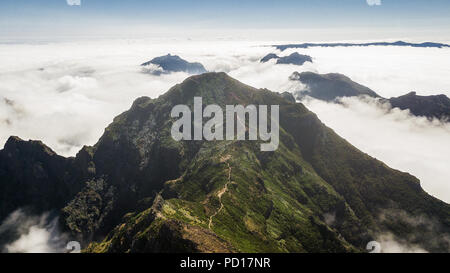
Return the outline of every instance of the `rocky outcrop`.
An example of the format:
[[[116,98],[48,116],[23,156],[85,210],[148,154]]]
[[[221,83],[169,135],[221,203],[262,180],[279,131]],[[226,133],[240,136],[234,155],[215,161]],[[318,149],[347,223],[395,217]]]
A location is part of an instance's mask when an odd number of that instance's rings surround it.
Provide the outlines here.
[[[38,213],[61,209],[81,189],[83,179],[89,175],[87,165],[79,160],[72,158],[65,158],[58,155],[40,141],[24,141],[17,137],[10,137],[3,148],[0,153],[0,221],[4,219],[8,214],[19,208],[28,208],[31,212]]]
[[[173,72],[183,72],[191,74],[201,74],[207,72],[203,65],[199,63],[195,62],[196,63],[191,63],[183,59],[176,55],[167,54],[169,55],[154,58],[154,59],[142,64],[141,66],[146,67],[151,65],[155,65],[157,69],[147,70],[151,73],[156,75],[165,74]]]
[[[388,100],[393,108],[398,108],[404,110],[408,109],[413,115],[418,116],[424,116],[430,118],[436,118],[445,121],[450,121],[450,99],[445,95],[423,96],[419,96],[416,92],[412,92],[405,95],[397,97],[391,98]]]
[[[342,97],[349,97],[366,95],[372,97],[381,97],[376,93],[370,89],[353,81],[349,78],[341,74],[334,73],[326,74],[319,74],[311,72],[303,72],[301,73],[295,72],[288,78],[292,81],[299,81],[305,85],[305,89],[296,91],[296,95],[300,98],[307,96],[326,101],[333,101],[337,98]]]
[[[269,61],[273,59],[277,59],[276,64],[290,64],[302,66],[305,62],[313,62],[312,58],[309,56],[300,54],[296,52],[295,52],[290,55],[282,57],[280,57],[275,54],[269,54],[264,57],[259,61],[263,63],[264,63]]]

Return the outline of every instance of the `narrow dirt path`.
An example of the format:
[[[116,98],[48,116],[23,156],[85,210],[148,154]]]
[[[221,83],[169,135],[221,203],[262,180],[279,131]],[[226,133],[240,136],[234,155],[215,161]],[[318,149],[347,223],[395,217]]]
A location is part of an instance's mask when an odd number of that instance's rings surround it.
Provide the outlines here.
[[[219,199],[220,204],[220,208],[212,215],[210,216],[209,223],[209,229],[211,229],[213,220],[213,217],[217,216],[222,210],[224,207],[224,206],[221,199],[223,195],[224,194],[228,191],[228,187],[231,182],[231,175],[232,169],[229,163],[227,163],[228,167],[228,181],[224,186],[218,193],[217,195]]]

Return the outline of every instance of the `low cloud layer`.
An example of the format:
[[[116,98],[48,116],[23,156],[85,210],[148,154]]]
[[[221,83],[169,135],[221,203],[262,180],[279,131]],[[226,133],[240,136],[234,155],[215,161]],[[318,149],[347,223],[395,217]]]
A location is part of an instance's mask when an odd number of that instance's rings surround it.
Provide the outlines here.
[[[67,236],[60,232],[58,226],[58,219],[49,215],[48,213],[38,216],[30,215],[23,210],[19,209],[8,216],[0,226],[0,236],[3,240],[0,240],[0,252],[13,253],[58,253],[65,252],[65,247],[68,241]]]
[[[411,244],[403,240],[400,240],[397,238],[391,233],[384,233],[377,238],[377,242],[380,244],[381,248],[381,253],[427,253],[427,251],[421,247],[417,245]]]
[[[436,249],[447,249],[448,253],[450,250],[450,237],[444,233],[442,233],[442,226],[439,221],[437,221],[423,214],[414,216],[409,214],[403,210],[397,209],[390,209],[382,211],[378,219],[382,224],[388,221],[394,221],[398,226],[402,226],[401,238],[390,232],[382,232],[377,236],[376,240],[379,244],[382,253],[426,253],[425,248]],[[406,233],[410,229],[420,230],[420,239],[415,235]],[[419,245],[418,241],[428,246]]]
[[[450,78],[446,75],[450,74],[450,53],[450,48],[418,48],[385,46],[387,47],[375,46],[370,47],[314,48],[310,48],[300,51],[314,58],[314,68],[313,72],[322,73],[340,73],[349,77],[353,80],[370,88],[375,91],[380,95],[387,98],[394,97],[406,94],[412,91],[417,91],[418,95],[428,95],[445,94],[450,97]],[[290,49],[283,52],[289,54],[297,50]]]
[[[136,98],[143,96],[155,98],[164,93],[171,87],[190,76],[185,73],[164,74],[160,76],[155,76],[142,70],[140,64],[151,59],[168,53],[177,54],[189,61],[200,61],[210,71],[224,71],[255,86],[279,90],[281,83],[288,83],[287,76],[295,70],[295,66],[275,66],[271,63],[259,64],[259,58],[271,49],[262,47],[257,47],[253,44],[176,42],[155,44],[151,42],[116,41],[104,42],[91,42],[67,43],[36,45],[0,45],[0,83],[0,143],[2,147],[9,136],[16,135],[25,139],[40,139],[61,155],[72,156],[84,145],[94,145],[105,129],[115,116],[128,109]]]
[[[450,123],[444,124],[436,120],[430,122],[425,118],[412,116],[409,112],[396,109],[390,110],[390,106],[381,104],[378,100],[371,98],[353,98],[341,98],[341,104],[329,103],[309,98],[303,102],[311,111],[315,112],[322,121],[359,149],[384,162],[391,167],[408,172],[419,178],[423,187],[427,192],[440,199],[450,203],[450,170],[447,166],[450,161],[450,147],[448,143],[450,136]]]
[[[171,40],[123,40],[89,41],[35,44],[0,44],[0,144],[1,149],[9,136],[16,135],[25,139],[40,139],[61,155],[73,156],[83,145],[94,145],[113,118],[130,107],[135,98],[142,96],[157,97],[190,75],[183,73],[155,76],[143,72],[139,64],[167,53],[176,54],[191,62],[201,62],[208,71],[222,71],[249,85],[281,92],[297,89],[297,84],[288,80],[289,75],[296,71],[311,71],[321,73],[341,72],[385,97],[399,96],[415,90],[420,95],[444,93],[450,96],[450,67],[450,49],[404,48],[392,47],[314,48],[280,52],[259,42],[235,42],[223,41],[205,42],[175,39]],[[425,189],[432,194],[446,201],[450,201],[449,171],[447,166],[449,161],[448,126],[441,126],[423,119],[411,117],[404,111],[395,111],[387,114],[373,103],[350,99],[343,105],[334,105],[316,101],[306,102],[307,106],[319,115],[323,122],[360,149],[383,161],[392,167],[408,172],[420,178]],[[312,56],[314,63],[307,63],[303,66],[277,65],[273,62],[259,63],[260,58],[271,52],[284,56],[297,52]]]

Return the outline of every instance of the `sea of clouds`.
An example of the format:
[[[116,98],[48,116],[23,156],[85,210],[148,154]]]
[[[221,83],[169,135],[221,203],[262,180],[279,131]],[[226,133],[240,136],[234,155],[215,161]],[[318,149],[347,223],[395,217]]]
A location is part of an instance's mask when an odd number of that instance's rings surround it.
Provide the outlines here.
[[[376,99],[368,98],[344,98],[340,100],[341,104],[329,103],[313,99],[307,99],[302,102],[312,111],[315,112],[324,123],[334,129],[337,133],[359,149],[384,162],[389,166],[412,174],[420,179],[422,187],[429,193],[445,201],[450,203],[450,186],[448,165],[450,158],[450,123],[442,123],[438,120],[430,121],[425,118],[412,116],[409,112],[396,109],[391,110],[387,105],[381,105]]]
[[[128,109],[138,96],[148,96],[154,98],[165,92],[172,86],[182,81],[190,75],[183,73],[175,73],[167,75],[155,76],[143,72],[140,64],[155,57],[169,53],[177,54],[190,61],[201,61],[209,71],[224,71],[242,78],[248,78],[250,83],[273,88],[278,86],[277,77],[278,69],[269,64],[255,66],[260,58],[269,48],[255,47],[230,43],[202,43],[169,41],[165,42],[147,42],[127,40],[114,41],[38,44],[7,44],[0,45],[0,113],[0,143],[2,147],[10,135],[16,135],[26,139],[40,139],[60,154],[67,156],[75,155],[82,146],[95,144],[106,126],[112,121],[113,117]],[[295,68],[281,68],[287,76]]]
[[[288,80],[288,76],[295,71],[311,71],[321,73],[335,72],[345,74],[357,82],[366,85],[384,97],[399,96],[415,90],[420,95],[445,94],[450,97],[450,49],[395,47],[364,47],[291,49],[281,52],[267,45],[276,43],[248,42],[171,40],[118,40],[107,40],[27,44],[0,44],[0,139],[0,149],[10,135],[16,135],[24,139],[39,139],[60,154],[73,157],[82,146],[95,144],[113,118],[130,107],[135,98],[142,96],[157,97],[190,75],[177,73],[154,76],[142,70],[140,64],[160,55],[176,54],[189,61],[201,62],[209,71],[222,71],[249,85],[281,92],[299,89],[299,84]],[[450,169],[447,164],[450,160],[450,125],[411,116],[407,111],[389,111],[375,100],[354,98],[342,99],[341,104],[327,103],[311,99],[303,101],[308,108],[317,114],[322,121],[358,148],[397,169],[411,173],[420,179],[425,190],[431,194],[450,203]],[[312,56],[315,63],[307,63],[302,67],[291,65],[275,65],[274,61],[263,63],[258,62],[265,55],[272,52],[282,55],[288,55],[295,51]]]

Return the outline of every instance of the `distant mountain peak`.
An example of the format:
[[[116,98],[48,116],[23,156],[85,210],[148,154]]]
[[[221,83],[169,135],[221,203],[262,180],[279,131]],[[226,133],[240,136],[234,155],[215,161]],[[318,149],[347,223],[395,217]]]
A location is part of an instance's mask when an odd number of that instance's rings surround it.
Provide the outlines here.
[[[310,56],[306,55],[299,54],[298,52],[295,52],[287,56],[281,57],[273,53],[271,53],[263,57],[259,62],[263,63],[267,62],[273,59],[277,59],[276,64],[285,64],[302,65],[306,62],[313,62],[312,58]]]
[[[300,97],[308,96],[327,101],[333,101],[340,97],[349,97],[366,95],[372,97],[380,97],[376,92],[365,86],[359,84],[353,81],[348,77],[344,75],[336,73],[322,74],[311,72],[303,72],[301,73],[295,72],[288,78],[292,81],[298,81],[306,86],[306,90],[300,90],[295,93]]]
[[[326,101],[334,101],[338,98],[343,97],[369,96],[375,98],[380,98],[382,102],[389,102],[392,108],[398,108],[402,110],[409,110],[412,115],[419,116],[423,116],[431,119],[436,118],[444,121],[450,121],[450,100],[446,95],[420,96],[414,91],[398,97],[387,99],[383,98],[367,87],[353,81],[348,77],[344,75],[336,73],[322,74],[311,72],[303,72],[301,73],[295,72],[288,78],[292,81],[298,81],[305,85],[304,89],[295,91],[295,95],[300,99],[307,96]]]
[[[450,45],[448,44],[430,42],[418,43],[412,43],[401,41],[397,41],[395,42],[382,42],[360,43],[308,43],[296,44],[274,45],[277,49],[283,51],[287,49],[296,48],[300,48],[304,49],[314,47],[354,47],[359,46],[357,47],[378,46],[400,46],[405,47],[407,46],[419,48],[446,48],[450,47]]]
[[[430,118],[435,118],[439,119],[443,121],[450,121],[450,98],[443,94],[438,95],[424,96],[417,95],[417,92],[413,91],[405,95],[397,97],[391,98],[388,100],[393,108],[398,108],[402,110],[409,110],[413,115],[418,116],[424,116]]]
[[[197,62],[192,63],[187,61],[183,59],[177,55],[172,55],[169,53],[164,56],[156,57],[149,61],[140,65],[146,67],[153,65],[161,70],[155,69],[147,71],[152,74],[157,75],[165,74],[173,72],[183,72],[191,74],[199,74],[207,72],[203,65]]]

